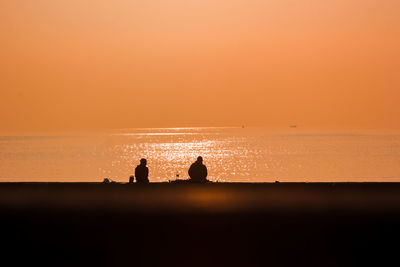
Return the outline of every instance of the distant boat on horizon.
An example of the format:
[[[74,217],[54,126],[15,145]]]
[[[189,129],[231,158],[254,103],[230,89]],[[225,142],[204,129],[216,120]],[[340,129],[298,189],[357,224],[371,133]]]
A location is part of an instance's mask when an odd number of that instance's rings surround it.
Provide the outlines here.
[[[290,125],[290,128],[297,128],[297,125]]]

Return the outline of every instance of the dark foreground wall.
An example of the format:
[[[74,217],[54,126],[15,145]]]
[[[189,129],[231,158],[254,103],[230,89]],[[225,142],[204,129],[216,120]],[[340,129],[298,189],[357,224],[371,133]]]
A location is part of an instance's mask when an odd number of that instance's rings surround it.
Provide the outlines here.
[[[400,184],[207,184],[203,185],[177,184],[124,185],[116,184],[39,184],[0,184],[1,261],[1,266],[22,265],[63,266],[282,266],[353,266],[366,264],[400,266]]]

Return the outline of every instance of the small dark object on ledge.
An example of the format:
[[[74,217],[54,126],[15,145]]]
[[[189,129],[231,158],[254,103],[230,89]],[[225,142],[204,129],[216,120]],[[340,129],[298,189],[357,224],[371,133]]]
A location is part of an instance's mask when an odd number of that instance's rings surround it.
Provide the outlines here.
[[[101,183],[106,184],[115,184],[118,182],[113,181],[113,180],[108,178],[104,178],[103,182]]]

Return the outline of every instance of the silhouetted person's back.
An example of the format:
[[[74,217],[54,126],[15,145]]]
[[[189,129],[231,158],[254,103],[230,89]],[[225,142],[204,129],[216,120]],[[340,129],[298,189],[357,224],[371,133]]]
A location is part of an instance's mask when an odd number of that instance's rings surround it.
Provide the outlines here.
[[[146,167],[147,161],[146,159],[141,159],[140,161],[140,165],[137,165],[136,169],[135,167],[135,172],[136,182],[139,183],[149,183],[148,174],[149,171],[147,165]]]
[[[203,161],[202,157],[200,155],[197,159],[197,161],[193,163],[190,167],[188,172],[190,177],[192,181],[201,182],[206,182],[207,180],[206,178],[208,173],[207,172],[207,167],[202,163]]]

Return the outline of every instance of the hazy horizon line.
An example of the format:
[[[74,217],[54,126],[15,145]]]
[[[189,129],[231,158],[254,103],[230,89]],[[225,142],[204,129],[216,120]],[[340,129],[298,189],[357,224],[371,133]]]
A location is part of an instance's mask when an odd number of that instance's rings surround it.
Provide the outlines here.
[[[260,129],[272,132],[277,132],[304,133],[311,132],[315,133],[317,132],[324,133],[322,132],[339,133],[352,133],[356,132],[367,133],[393,133],[400,134],[400,128],[390,128],[368,127],[303,127],[299,126],[293,127],[289,126],[285,127],[252,126],[215,126],[183,127],[145,127],[113,128],[83,129],[55,130],[40,130],[18,131],[0,131],[0,136],[3,137],[26,136],[52,136],[63,135],[68,136],[68,134],[74,135],[83,134],[94,134],[98,133],[117,134],[128,134],[138,132],[163,131],[182,131],[215,129],[213,130],[222,129]]]

